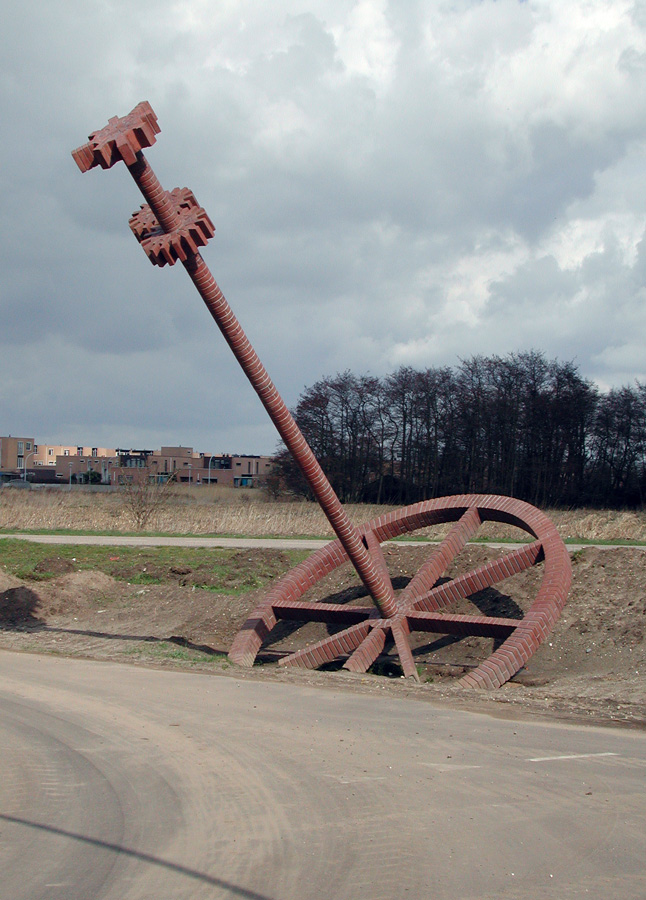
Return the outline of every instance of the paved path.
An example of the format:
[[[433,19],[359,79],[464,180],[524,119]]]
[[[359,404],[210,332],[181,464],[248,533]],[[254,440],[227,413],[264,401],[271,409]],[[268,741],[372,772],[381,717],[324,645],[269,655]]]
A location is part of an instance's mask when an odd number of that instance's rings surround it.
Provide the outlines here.
[[[0,897],[4,900],[203,900],[217,898],[260,900],[534,900],[578,898],[632,900],[646,896],[646,737],[645,733],[496,719],[442,709],[414,701],[217,676],[0,652]]]
[[[0,533],[1,538],[13,538],[37,543],[83,545],[164,547],[169,546],[205,548],[231,548],[294,549],[315,550],[324,547],[332,539],[296,538],[266,538],[183,536],[159,536],[115,535],[111,536],[93,535],[46,535],[23,533]],[[567,544],[570,553],[592,546],[597,546],[603,549],[627,548],[625,544]],[[524,545],[519,543],[478,541],[476,545],[498,548],[513,549]],[[399,540],[391,543],[400,545],[419,546],[425,542]],[[646,550],[646,545],[631,545],[631,549]],[[427,546],[432,547],[434,542],[428,542]]]
[[[314,539],[251,538],[235,537],[174,536],[118,535],[109,536],[95,535],[48,535],[13,533],[0,536],[40,543],[51,544],[95,545],[108,546],[180,547],[211,548],[262,548],[315,550],[325,546],[330,540]]]

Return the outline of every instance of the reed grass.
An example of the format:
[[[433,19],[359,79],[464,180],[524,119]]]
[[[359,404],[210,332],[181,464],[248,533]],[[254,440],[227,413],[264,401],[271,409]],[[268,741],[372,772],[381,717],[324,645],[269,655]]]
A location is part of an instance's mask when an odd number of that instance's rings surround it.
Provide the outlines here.
[[[164,504],[156,512],[148,530],[157,533],[202,535],[210,534],[229,535],[297,537],[327,537],[333,535],[329,524],[318,504],[304,501],[272,501],[261,490],[214,487],[176,486],[170,491]],[[119,492],[93,493],[81,489],[63,490],[40,489],[28,490],[0,489],[0,530],[5,532],[26,531],[66,531],[106,533],[131,533],[136,529],[125,495]],[[546,510],[564,540],[599,541],[646,541],[646,511],[583,510]],[[351,520],[358,525],[396,508],[389,506],[348,504],[345,508]],[[517,529],[487,522],[478,536],[501,540],[519,536]],[[447,532],[449,525],[418,531],[420,536],[439,537]]]

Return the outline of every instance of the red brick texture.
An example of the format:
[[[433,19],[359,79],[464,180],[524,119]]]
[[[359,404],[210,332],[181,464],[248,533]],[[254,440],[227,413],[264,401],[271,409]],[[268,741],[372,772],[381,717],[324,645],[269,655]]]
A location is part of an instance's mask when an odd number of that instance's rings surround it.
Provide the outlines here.
[[[134,164],[138,154],[145,148],[151,147],[156,142],[156,136],[160,131],[156,115],[147,101],[140,102],[126,117],[112,117],[104,128],[90,134],[88,142],[71,153],[80,170],[84,173],[97,165],[106,170],[117,162],[122,161],[128,166]]]
[[[216,231],[204,208],[200,207],[191,191],[186,188],[177,188],[168,193],[168,199],[175,213],[175,223],[172,231],[164,232],[149,206],[145,205],[131,217],[129,224],[132,231],[152,263],[161,267],[167,264],[172,266],[178,261],[185,262],[210,240]]]
[[[432,550],[428,560],[396,599],[398,608],[394,617],[380,617],[378,609],[346,607],[337,604],[304,602],[301,598],[318,580],[348,560],[338,541],[332,542],[299,565],[278,582],[235,639],[229,655],[235,663],[251,665],[271,622],[280,618],[348,624],[347,629],[280,660],[280,665],[308,667],[320,665],[336,657],[349,656],[343,666],[355,672],[365,671],[381,653],[388,638],[394,640],[406,675],[415,678],[414,661],[407,638],[408,630],[445,634],[490,636],[504,642],[485,662],[459,680],[462,687],[496,688],[513,676],[527,661],[552,628],[566,600],[572,576],[568,553],[551,521],[537,509],[513,498],[483,495],[466,495],[429,500],[382,516],[361,528],[368,547],[432,524],[450,521],[456,522],[445,539]],[[536,598],[523,619],[458,615],[442,612],[453,602],[542,563],[544,576]],[[481,522],[490,520],[513,524],[537,539],[445,584],[436,583]]]
[[[384,649],[387,640],[394,640],[406,676],[417,677],[409,640],[410,629],[455,634],[483,634],[506,639],[488,659],[460,680],[464,687],[496,688],[509,679],[529,658],[554,625],[565,602],[572,577],[568,554],[553,525],[540,511],[523,502],[506,497],[473,494],[428,500],[382,516],[358,530],[350,521],[332,487],[199,252],[215,232],[212,222],[187,188],[165,191],[141,151],[155,143],[159,128],[156,115],[147,102],[140,103],[128,116],[111,118],[105,128],[91,134],[88,142],[71,153],[82,173],[97,166],[106,169],[123,160],[147,202],[130,220],[131,228],[152,262],[160,267],[181,262],[298,465],[338,538],[280,579],[235,638],[229,656],[236,663],[251,667],[260,648],[280,618],[348,625],[345,629],[282,659],[281,664],[315,667],[345,655],[347,669],[364,672]],[[538,594],[528,613],[520,620],[443,614],[439,611],[455,601],[500,581],[544,561],[544,577]],[[534,536],[535,542],[447,583],[436,583],[482,522],[489,520],[514,524]],[[382,542],[435,523],[454,522],[454,526],[405,589],[396,597],[381,548]],[[308,589],[349,559],[374,602],[374,609],[301,601]]]
[[[131,218],[131,227],[154,263],[163,265],[181,261],[212,316],[302,472],[348,556],[383,616],[391,617],[398,611],[392,584],[377,556],[370,552],[360,533],[350,521],[324,473],[199,252],[214,230],[209,218],[186,189],[168,192],[163,189],[142,151],[144,147],[152,146],[160,130],[155,113],[147,102],[142,102],[126,117],[111,119],[105,128],[90,135],[90,142],[72,152],[73,157],[83,173],[96,166],[107,168],[122,160],[148,203]]]

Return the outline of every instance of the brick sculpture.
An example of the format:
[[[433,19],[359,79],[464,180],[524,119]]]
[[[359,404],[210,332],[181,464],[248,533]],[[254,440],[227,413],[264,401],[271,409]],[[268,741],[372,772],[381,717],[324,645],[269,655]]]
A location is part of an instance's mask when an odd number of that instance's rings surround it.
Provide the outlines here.
[[[123,160],[147,202],[130,218],[130,227],[153,264],[163,266],[181,262],[287,446],[338,537],[279,581],[239,632],[230,650],[230,660],[251,667],[263,642],[280,619],[347,625],[343,630],[281,659],[282,666],[315,667],[346,655],[345,669],[364,673],[383,651],[387,641],[394,641],[405,676],[418,678],[409,639],[410,631],[465,635],[476,634],[504,640],[488,659],[461,679],[463,686],[491,688],[501,686],[521,668],[554,626],[567,597],[572,574],[568,554],[553,524],[540,511],[523,502],[506,497],[467,495],[429,500],[381,517],[360,528],[355,528],[199,252],[216,230],[188,188],[164,191],[142,151],[153,145],[160,130],[150,104],[142,101],[128,116],[111,118],[105,128],[90,134],[88,142],[71,153],[82,173],[97,166],[106,169]],[[442,612],[452,601],[466,597],[541,562],[544,568],[542,585],[528,613],[521,619],[457,615]],[[513,524],[531,534],[535,541],[444,585],[438,582],[452,560],[487,519]],[[444,522],[455,522],[448,535],[404,589],[396,596],[381,547],[382,542],[426,526]],[[301,600],[309,587],[350,559],[374,604],[368,608]]]

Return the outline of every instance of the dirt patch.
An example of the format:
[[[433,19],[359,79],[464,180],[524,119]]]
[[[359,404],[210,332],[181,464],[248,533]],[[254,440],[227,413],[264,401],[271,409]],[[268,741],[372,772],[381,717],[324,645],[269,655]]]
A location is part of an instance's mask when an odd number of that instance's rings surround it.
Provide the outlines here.
[[[252,672],[230,666],[225,656],[236,633],[267,590],[255,587],[258,578],[278,577],[290,567],[287,555],[271,550],[240,551],[235,557],[236,577],[229,572],[220,581],[212,566],[167,565],[137,570],[116,569],[111,575],[95,571],[73,571],[65,560],[44,559],[30,582],[0,574],[0,647],[160,665],[186,666],[244,677],[277,678],[365,691],[392,693],[493,711],[536,712],[607,723],[646,725],[646,550],[588,548],[573,555],[573,586],[564,612],[548,639],[511,683],[494,692],[469,692],[456,688],[456,679],[492,652],[493,639],[422,634],[412,637],[422,683],[418,686],[404,680],[392,651],[381,656],[371,674],[359,676],[340,671],[296,672],[279,669],[275,662],[282,655],[326,635],[327,625],[282,623],[271,634]],[[539,567],[461,602],[453,611],[519,617],[528,609],[537,592],[542,574]],[[308,597],[364,606],[367,596],[352,569],[345,565],[315,587]],[[384,552],[396,587],[402,587],[428,555],[429,548],[388,546]],[[470,570],[502,552],[471,544],[455,561],[449,575]]]
[[[73,561],[67,558],[58,556],[54,557],[48,557],[38,562],[34,569],[36,575],[43,578],[46,578],[60,575],[75,571],[76,568]]]

